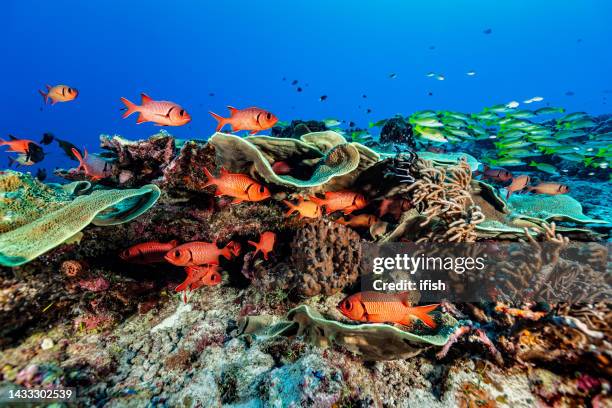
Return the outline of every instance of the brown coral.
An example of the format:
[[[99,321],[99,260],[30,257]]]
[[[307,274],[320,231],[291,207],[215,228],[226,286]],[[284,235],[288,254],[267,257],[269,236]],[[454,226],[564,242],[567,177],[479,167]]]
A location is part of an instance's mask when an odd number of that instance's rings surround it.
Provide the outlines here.
[[[328,295],[333,295],[356,281],[359,275],[361,254],[360,237],[356,232],[342,225],[323,219],[318,219],[306,223],[296,232],[290,245],[291,253],[287,262],[281,262],[271,267],[264,263],[257,263],[251,268],[250,264],[251,258],[247,256],[243,274],[252,279],[253,284],[266,293],[270,293],[280,290],[289,292],[300,297],[310,297],[321,294]]]
[[[303,272],[297,277],[296,290],[304,296],[313,296],[319,294],[331,295],[338,292],[347,285],[355,282],[358,277],[361,255],[360,236],[350,229],[336,223],[321,219],[304,225],[296,234],[291,245],[292,249],[291,261],[295,270]]]
[[[215,148],[209,143],[204,145],[193,141],[189,141],[184,144],[178,155],[164,170],[164,185],[168,191],[176,190],[203,191],[207,182],[207,178],[204,173],[203,168],[215,169]]]

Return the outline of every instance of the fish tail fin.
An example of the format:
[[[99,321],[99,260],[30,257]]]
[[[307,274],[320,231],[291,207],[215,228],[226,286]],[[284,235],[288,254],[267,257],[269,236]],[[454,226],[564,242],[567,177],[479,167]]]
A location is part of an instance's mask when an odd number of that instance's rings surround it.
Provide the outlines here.
[[[205,167],[203,167],[203,170],[208,180],[204,186],[205,187],[207,187],[215,184],[216,182],[215,178],[209,170]]]
[[[9,144],[8,143],[7,141],[1,138],[0,139],[0,146],[5,145]]]
[[[79,165],[77,170],[79,171],[85,168],[85,162],[83,157],[79,151],[75,148],[71,148],[71,150],[73,154],[77,159],[79,161]]]
[[[43,92],[45,91],[39,90],[38,91],[40,95],[41,95],[43,99],[45,104],[49,103],[48,102],[48,93]]]
[[[8,159],[8,167],[11,168],[12,166],[16,161],[15,159],[9,156]]]
[[[432,329],[437,326],[433,318],[428,314],[432,311],[439,307],[439,304],[432,304],[434,305],[419,306],[410,308],[409,313],[415,316],[423,322],[427,326]]]
[[[224,118],[217,114],[211,111],[208,112],[213,116],[214,119],[218,121],[217,127],[216,128],[216,132],[219,132],[225,125],[229,123],[228,120],[228,118]]]
[[[170,241],[169,240],[168,244],[174,247],[176,247],[178,244],[178,240],[175,239]]]
[[[194,270],[190,267],[185,267],[184,269],[187,274],[187,278],[180,284],[175,288],[176,293],[177,292],[184,291],[188,289],[191,283],[194,272]]]
[[[221,248],[220,254],[228,260],[231,260],[232,255],[232,251],[231,250],[233,245],[231,241],[222,249]]]
[[[120,98],[122,102],[125,106],[127,110],[123,114],[122,118],[126,118],[132,114],[136,112],[138,112],[139,107],[127,99],[123,97]]]
[[[296,211],[296,207],[294,204],[287,200],[282,200],[283,203],[289,207],[289,208],[284,214],[285,217],[287,217],[291,215]]]
[[[254,257],[261,249],[259,243],[252,241],[249,240],[248,243],[249,244],[253,246],[256,250],[255,249]]]

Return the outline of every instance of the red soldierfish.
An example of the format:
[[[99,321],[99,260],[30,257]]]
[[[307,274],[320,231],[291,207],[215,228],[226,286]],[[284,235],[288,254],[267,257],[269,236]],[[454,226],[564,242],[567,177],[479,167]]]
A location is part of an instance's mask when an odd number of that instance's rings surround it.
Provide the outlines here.
[[[187,290],[194,290],[202,286],[214,286],[220,284],[222,281],[222,277],[218,270],[218,265],[207,265],[203,266],[190,266],[184,267],[188,278],[174,289],[178,292],[183,292],[183,301],[187,303]]]
[[[433,318],[428,313],[436,309],[439,305],[437,304],[413,307],[410,302],[408,292],[400,293],[387,293],[372,291],[367,291],[348,296],[339,303],[337,307],[342,314],[350,319],[361,322],[378,323],[396,323],[411,327],[415,320],[421,320],[428,328],[435,328],[436,324]]]
[[[0,139],[0,146],[8,146],[9,148],[6,152],[11,152],[20,153],[18,159],[11,159],[10,162],[16,162],[23,165],[30,165],[42,161],[45,155],[41,146],[33,141],[25,139],[19,139],[9,134],[9,141],[7,141]]]
[[[73,154],[79,162],[79,165],[76,170],[78,172],[83,171],[86,176],[93,180],[99,180],[111,176],[113,172],[113,166],[111,162],[95,155],[90,156],[85,148],[83,157],[77,149],[73,148],[71,150]]]
[[[219,257],[222,256],[229,260],[233,255],[237,256],[239,252],[231,241],[226,247],[221,249],[217,247],[216,241],[212,243],[195,241],[180,245],[167,252],[165,256],[165,260],[174,265],[181,266],[187,266],[211,264],[215,265],[219,265]]]
[[[513,176],[511,172],[505,169],[501,168],[490,168],[485,166],[483,174],[485,178],[488,178],[500,182],[505,182],[510,180]]]
[[[372,225],[378,221],[378,219],[375,215],[367,214],[362,214],[354,216],[347,220],[342,217],[336,220],[337,223],[354,228],[368,228]]]
[[[181,126],[191,121],[190,115],[179,105],[173,102],[165,101],[153,101],[146,93],[141,93],[141,105],[139,106],[122,97],[121,100],[125,105],[127,109],[122,118],[126,118],[137,111],[139,114],[136,124],[140,124],[146,122],[152,122],[159,126]]]
[[[232,204],[237,204],[246,201],[260,201],[269,198],[271,195],[269,190],[263,185],[257,182],[245,174],[239,173],[230,173],[222,167],[220,175],[217,179],[212,175],[208,169],[203,169],[209,180],[204,187],[214,185],[217,187],[215,195],[226,195],[234,198]]]
[[[526,175],[519,175],[521,176],[514,177],[512,178],[512,182],[507,188],[507,195],[506,200],[510,197],[513,192],[522,190],[523,189],[528,185],[530,181],[530,177]]]
[[[128,262],[140,264],[147,264],[164,262],[166,253],[177,246],[179,244],[175,239],[166,243],[162,243],[153,241],[149,242],[146,242],[134,245],[126,249],[119,254],[120,258],[125,261]]]
[[[262,109],[256,107],[252,107],[240,110],[234,107],[228,106],[230,113],[230,118],[224,118],[212,112],[208,112],[219,122],[216,129],[217,132],[221,130],[225,125],[230,124],[232,132],[237,132],[243,130],[249,130],[251,135],[253,135],[262,130],[270,129],[278,122],[278,118],[271,113]]]
[[[260,239],[259,242],[248,241],[248,243],[256,248],[254,256],[261,251],[265,260],[268,260],[268,254],[273,251],[275,242],[276,234],[270,231],[266,231],[260,235]]]
[[[50,103],[53,105],[58,102],[66,102],[74,100],[78,96],[79,92],[75,89],[65,85],[58,85],[54,86],[46,85],[47,93],[40,90],[39,91],[44,100],[45,104],[47,104],[49,99],[53,102]]]
[[[287,200],[282,201],[290,208],[285,214],[286,218],[290,216],[297,211],[299,219],[306,218],[319,218],[322,216],[321,207],[317,204],[311,201],[304,201],[303,197],[300,196],[297,205]]]
[[[393,216],[396,220],[401,217],[402,213],[410,209],[412,205],[410,201],[404,198],[399,198],[395,199],[391,198],[384,198],[381,202],[379,209],[379,217],[383,217],[384,215],[389,214]]]
[[[548,183],[541,183],[535,186],[526,187],[530,191],[540,194],[554,195],[565,194],[569,192],[570,188],[566,185],[553,182]]]
[[[363,195],[350,191],[340,191],[336,192],[325,192],[325,199],[322,199],[315,196],[310,196],[309,199],[320,206],[325,206],[326,214],[329,214],[336,211],[343,211],[345,215],[347,215],[366,206],[366,201]]]

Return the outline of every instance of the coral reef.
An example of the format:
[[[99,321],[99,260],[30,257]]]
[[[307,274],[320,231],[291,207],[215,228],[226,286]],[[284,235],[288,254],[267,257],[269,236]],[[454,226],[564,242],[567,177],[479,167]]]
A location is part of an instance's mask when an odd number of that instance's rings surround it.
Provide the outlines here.
[[[16,195],[10,201],[11,212],[15,213],[19,210],[21,219],[33,219],[35,220],[4,233],[0,237],[0,265],[15,266],[22,265],[64,242],[78,233],[91,222],[97,225],[114,225],[130,221],[148,210],[157,200],[161,193],[158,187],[152,185],[130,190],[97,190],[88,195],[76,197],[72,200],[64,196],[58,199],[30,178],[23,176],[23,187],[6,193]],[[30,198],[32,195],[45,200],[49,205],[38,207],[37,201]],[[34,216],[33,211],[39,212]]]

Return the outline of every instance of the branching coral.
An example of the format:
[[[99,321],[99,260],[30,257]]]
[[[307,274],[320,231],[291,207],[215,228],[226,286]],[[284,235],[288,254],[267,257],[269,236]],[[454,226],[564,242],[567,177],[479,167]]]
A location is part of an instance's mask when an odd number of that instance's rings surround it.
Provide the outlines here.
[[[410,196],[413,204],[419,212],[425,219],[418,225],[422,228],[427,226],[431,227],[426,235],[419,238],[416,242],[474,242],[477,238],[475,227],[485,219],[480,209],[474,202],[471,195],[472,170],[466,161],[462,159],[456,166],[442,167],[434,166],[432,162],[420,159],[413,164],[419,177],[415,182],[407,186],[401,186],[391,191],[390,194],[396,194],[400,193]]]
[[[529,243],[518,244],[510,249],[508,256],[509,260],[498,265],[499,270],[504,278],[501,289],[506,300],[513,302],[527,299],[542,300],[549,302],[570,301],[574,303],[591,302],[607,297],[612,293],[605,274],[588,264],[582,264],[576,261],[566,259],[562,257],[563,252],[571,249],[569,239],[556,232],[556,226],[553,222],[550,226],[545,225],[540,229],[532,229],[545,242],[538,242],[526,228],[525,233]],[[594,265],[601,265],[601,246],[592,245],[580,247],[581,256],[593,261]],[[591,257],[589,250],[595,251]]]

